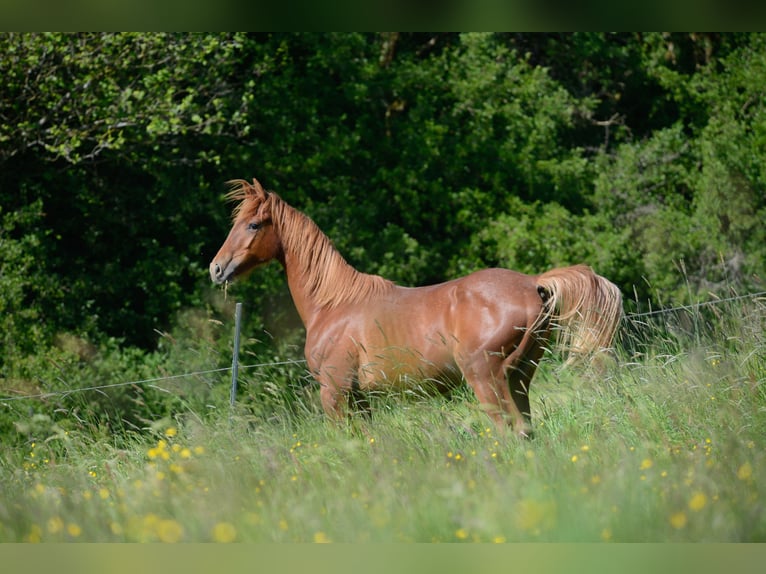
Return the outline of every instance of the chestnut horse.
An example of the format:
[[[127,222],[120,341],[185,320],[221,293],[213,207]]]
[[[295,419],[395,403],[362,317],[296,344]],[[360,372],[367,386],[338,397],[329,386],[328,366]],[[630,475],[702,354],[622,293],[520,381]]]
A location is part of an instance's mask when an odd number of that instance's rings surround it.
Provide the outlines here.
[[[583,265],[555,269],[536,276],[504,269],[486,269],[437,285],[412,288],[398,286],[385,278],[360,272],[347,263],[328,238],[309,217],[287,204],[275,193],[265,191],[257,181],[236,180],[228,198],[239,202],[234,211],[232,228],[209,268],[212,281],[221,285],[275,258],[283,265],[293,300],[306,330],[305,355],[310,371],[319,382],[322,406],[329,417],[342,418],[348,401],[361,391],[428,381],[446,388],[464,380],[472,388],[478,400],[498,426],[526,437],[530,430],[529,385],[554,326],[562,328],[557,341],[567,347],[571,358],[608,350],[622,314],[621,293],[615,285]]]

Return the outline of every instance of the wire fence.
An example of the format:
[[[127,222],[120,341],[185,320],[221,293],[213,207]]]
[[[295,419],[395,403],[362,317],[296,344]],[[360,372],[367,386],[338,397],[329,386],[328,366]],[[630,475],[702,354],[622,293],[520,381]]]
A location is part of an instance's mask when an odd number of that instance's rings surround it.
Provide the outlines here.
[[[244,365],[239,364],[235,359],[230,367],[225,367],[166,376],[77,388],[64,391],[55,391],[24,395],[5,397],[0,397],[0,404],[33,399],[44,399],[59,396],[66,396],[80,392],[93,391],[100,391],[119,387],[149,385],[162,382],[225,372],[230,372],[234,373],[235,369],[252,369],[301,364],[306,364],[305,360],[300,359]],[[625,318],[630,320],[645,317],[655,316],[682,311],[689,311],[703,307],[715,305],[747,299],[754,299],[766,296],[766,291],[736,296],[688,305],[654,310],[643,312],[626,314]],[[232,382],[232,404],[236,385],[236,378]],[[237,332],[235,338],[239,336]]]
[[[659,315],[677,311],[697,309],[702,307],[711,306],[723,303],[746,299],[755,299],[759,297],[766,296],[766,291],[730,297],[721,299],[717,299],[705,302],[697,303],[691,305],[660,309],[644,312],[627,314],[626,318],[632,319],[641,317]]]

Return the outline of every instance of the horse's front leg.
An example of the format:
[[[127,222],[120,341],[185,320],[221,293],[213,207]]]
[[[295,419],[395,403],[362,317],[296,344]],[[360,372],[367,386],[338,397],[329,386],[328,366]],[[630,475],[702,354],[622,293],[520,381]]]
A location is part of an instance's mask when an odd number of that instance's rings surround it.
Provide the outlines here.
[[[320,385],[320,397],[323,409],[329,419],[341,422],[349,413],[349,406],[353,406],[350,401],[356,396],[355,387],[355,366],[349,359],[339,362],[325,361],[313,372]]]

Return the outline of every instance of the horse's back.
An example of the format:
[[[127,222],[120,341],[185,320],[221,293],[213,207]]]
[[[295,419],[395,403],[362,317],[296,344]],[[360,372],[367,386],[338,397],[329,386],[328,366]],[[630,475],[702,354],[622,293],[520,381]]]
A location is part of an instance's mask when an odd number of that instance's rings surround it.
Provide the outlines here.
[[[542,305],[533,276],[505,269],[485,269],[457,279],[434,285],[414,288],[396,287],[381,297],[346,309],[337,309],[337,322],[343,324],[342,337],[324,340],[338,350],[345,347],[344,357],[357,356],[361,387],[373,386],[385,380],[391,381],[409,376],[439,379],[449,373],[453,378],[459,355],[477,351],[502,353],[517,345],[525,330],[537,319]]]

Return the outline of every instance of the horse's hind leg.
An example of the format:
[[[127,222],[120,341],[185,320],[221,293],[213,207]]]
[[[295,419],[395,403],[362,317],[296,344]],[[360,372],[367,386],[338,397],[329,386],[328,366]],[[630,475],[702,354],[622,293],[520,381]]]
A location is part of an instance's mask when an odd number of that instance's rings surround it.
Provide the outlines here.
[[[522,435],[531,436],[531,412],[529,392],[531,382],[544,351],[542,340],[537,336],[525,337],[520,346],[503,361],[507,382],[512,399],[524,419]]]
[[[501,432],[505,432],[509,426],[519,435],[527,436],[529,432],[528,423],[511,394],[508,382],[506,380],[506,372],[503,357],[495,353],[483,353],[484,357],[478,357],[460,366],[466,380],[473,390],[479,402]]]

